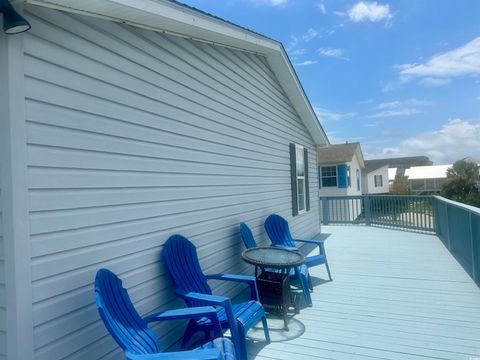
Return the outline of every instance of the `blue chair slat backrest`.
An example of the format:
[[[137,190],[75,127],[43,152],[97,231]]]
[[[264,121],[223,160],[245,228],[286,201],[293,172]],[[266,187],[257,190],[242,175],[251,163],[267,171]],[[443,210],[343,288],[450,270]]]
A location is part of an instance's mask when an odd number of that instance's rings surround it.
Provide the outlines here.
[[[242,240],[247,249],[253,248],[257,246],[256,242],[250,229],[246,224],[242,222],[240,225],[240,232]]]
[[[125,351],[129,351],[135,354],[153,354],[159,352],[158,340],[155,334],[148,328],[147,324],[139,315],[132,304],[127,292],[122,286],[122,282],[117,276],[107,269],[102,269],[97,272],[95,284],[95,288],[97,305],[102,320],[112,336],[121,348]]]
[[[281,245],[291,247],[297,247],[290,232],[288,223],[285,219],[278,215],[273,214],[268,216],[264,224],[265,229],[269,237],[274,245]]]

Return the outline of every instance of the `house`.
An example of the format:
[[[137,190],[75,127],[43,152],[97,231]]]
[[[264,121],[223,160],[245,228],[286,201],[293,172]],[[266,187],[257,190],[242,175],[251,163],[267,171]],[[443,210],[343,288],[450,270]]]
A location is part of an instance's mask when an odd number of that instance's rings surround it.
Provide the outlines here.
[[[396,175],[405,175],[405,170],[413,166],[428,166],[434,163],[426,156],[408,156],[410,157],[405,157],[387,158],[367,160],[365,162],[368,167],[372,169],[378,169],[388,164],[388,177],[390,185],[392,184],[394,180]]]
[[[354,143],[338,144],[333,144],[328,147],[318,149],[317,153],[318,159],[318,171],[320,191],[320,196],[337,196],[362,195],[362,172],[365,166],[362,151],[359,142]]]
[[[337,197],[342,196],[357,196],[362,195],[364,187],[363,183],[364,161],[360,144],[356,141],[355,143],[337,144],[330,145],[329,147],[319,148],[317,152],[318,160],[318,181],[320,189],[319,192],[321,199],[333,196]],[[351,200],[346,204],[340,206],[336,203],[328,209],[329,213],[336,214],[341,217],[344,221],[349,222],[354,220],[362,215],[362,203],[360,198]]]
[[[415,166],[405,170],[405,174],[408,178],[410,193],[416,195],[440,193],[443,184],[447,176],[447,170],[453,166],[449,165]]]
[[[364,183],[365,187],[364,194],[389,194],[389,169],[388,164],[380,164],[373,162],[373,163],[369,160],[365,160],[365,179]]]
[[[1,200],[0,253],[0,360],[119,359],[123,356],[103,325],[95,308],[92,284],[96,271],[104,266],[121,275],[139,312],[143,314],[184,305],[175,297],[161,261],[162,243],[173,233],[182,233],[196,244],[202,265],[207,273],[223,272],[252,273],[252,268],[239,259],[242,248],[238,232],[239,221],[248,222],[260,243],[266,241],[262,223],[271,212],[287,217],[297,237],[310,238],[320,232],[316,154],[317,147],[330,144],[307,98],[281,43],[178,3],[162,0],[82,1],[60,0],[15,1],[16,8],[32,25],[28,32],[9,36],[0,31],[0,178]],[[364,164],[358,149],[345,159],[354,173],[351,186],[346,185],[346,166],[338,181],[355,193],[360,191],[358,172]],[[161,324],[154,327],[165,347],[182,336],[181,327]],[[233,288],[222,288],[234,296]]]

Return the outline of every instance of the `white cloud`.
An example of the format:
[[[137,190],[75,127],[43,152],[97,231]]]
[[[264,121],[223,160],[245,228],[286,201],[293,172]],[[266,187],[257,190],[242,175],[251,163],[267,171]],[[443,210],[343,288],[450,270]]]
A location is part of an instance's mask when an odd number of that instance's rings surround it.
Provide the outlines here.
[[[430,87],[438,87],[446,85],[450,83],[451,81],[450,79],[446,78],[440,78],[426,77],[420,81],[421,84]]]
[[[317,51],[320,56],[327,57],[332,57],[343,60],[350,60],[348,57],[344,56],[345,51],[343,49],[329,48],[319,48]]]
[[[438,54],[434,56],[429,60],[422,64],[409,64],[397,65],[396,68],[400,69],[400,76],[407,81],[413,78],[423,78],[422,82],[426,85],[433,86],[445,85],[447,81],[452,78],[462,76],[480,76],[480,36],[462,46],[444,53]]]
[[[447,164],[466,157],[478,158],[480,150],[480,122],[475,123],[459,119],[453,119],[444,124],[441,129],[420,134],[414,137],[408,138],[400,143],[398,147],[385,148],[381,151],[385,155],[397,155],[401,156],[420,155],[425,155],[430,157],[435,163],[442,164]]]
[[[305,49],[296,49],[289,52],[290,57],[291,56],[298,56],[306,54],[307,50]]]
[[[311,60],[308,60],[301,62],[293,64],[296,66],[307,66],[312,65],[317,63],[317,61]]]
[[[318,31],[312,28],[310,28],[302,35],[291,35],[290,38],[290,43],[286,46],[286,50],[289,51],[296,51],[295,48],[302,43],[307,43],[316,38],[320,37],[321,35]]]
[[[397,109],[401,108],[405,106],[424,106],[431,105],[431,102],[414,98],[404,100],[400,101],[395,101],[380,103],[376,108],[381,110],[384,109]]]
[[[358,114],[354,112],[342,113],[337,113],[321,107],[315,106],[313,106],[315,112],[318,118],[321,123],[337,121],[339,121],[353,118]]]
[[[263,5],[278,6],[282,6],[287,4],[289,0],[251,0],[249,1],[255,5]]]
[[[312,28],[309,28],[305,34],[301,36],[302,41],[304,42],[308,42],[319,36],[320,34],[318,31]]]
[[[368,118],[379,118],[399,116],[409,116],[423,112],[417,108],[431,105],[431,102],[425,100],[421,100],[414,98],[404,100],[399,100],[381,103],[376,106],[376,109],[382,110],[374,114],[368,116]]]
[[[323,2],[321,2],[317,4],[317,6],[324,15],[327,13],[326,8]]]
[[[421,110],[414,108],[405,108],[403,109],[398,109],[388,110],[382,111],[372,115],[369,115],[368,118],[382,118],[387,117],[404,116],[408,116],[420,113],[422,112]]]
[[[351,21],[356,22],[364,22],[368,21],[372,22],[387,21],[391,20],[393,16],[390,11],[390,8],[388,4],[385,5],[379,4],[376,1],[372,2],[368,2],[360,1],[348,9],[346,13],[342,12],[336,12],[337,15],[343,16],[347,16]]]

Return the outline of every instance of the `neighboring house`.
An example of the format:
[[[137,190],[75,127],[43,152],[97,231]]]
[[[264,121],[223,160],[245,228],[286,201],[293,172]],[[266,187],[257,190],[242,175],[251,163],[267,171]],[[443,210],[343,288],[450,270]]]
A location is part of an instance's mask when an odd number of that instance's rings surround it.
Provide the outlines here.
[[[410,193],[414,195],[430,194],[435,193],[440,193],[443,184],[447,176],[447,170],[453,166],[451,165],[433,165],[429,166],[421,166],[411,167],[405,171],[405,174],[408,178]]]
[[[356,143],[334,144],[324,148],[319,148],[317,152],[318,158],[318,168],[320,192],[320,196],[337,196],[362,195],[362,172],[365,166],[360,144]]]
[[[373,168],[379,168],[387,164],[389,169],[396,169],[395,174],[389,170],[389,179],[392,178],[394,179],[395,175],[404,175],[405,170],[413,166],[428,166],[434,163],[426,156],[411,156],[409,157],[405,157],[389,158],[366,160],[366,162]]]
[[[33,5],[16,2],[33,27],[27,33],[9,36],[0,31],[0,185],[1,192],[0,261],[0,360],[123,359],[121,352],[101,322],[94,303],[93,282],[96,271],[104,266],[119,274],[141,314],[184,305],[175,296],[161,262],[162,243],[173,233],[185,234],[196,244],[202,267],[209,273],[224,272],[251,273],[252,268],[240,260],[242,247],[238,231],[240,221],[248,222],[260,243],[267,243],[262,224],[266,216],[274,212],[287,217],[295,236],[309,239],[320,232],[316,153],[317,146],[328,146],[328,141],[280,42],[170,1],[104,0],[100,1],[36,0]],[[364,165],[359,150],[353,152],[334,177],[347,193],[359,193],[355,171]],[[182,327],[163,324],[153,327],[167,347],[182,335]],[[346,182],[347,162],[353,173],[350,186]],[[236,287],[222,289],[234,296]]]
[[[389,169],[388,164],[381,165],[374,163],[372,164],[369,160],[365,160],[365,169],[364,194],[389,194]]]
[[[319,189],[320,198],[332,196],[355,196],[362,195],[364,185],[362,183],[362,174],[365,166],[362,151],[359,143],[348,143],[344,144],[336,144],[323,148],[319,148],[317,152],[318,158],[318,167]],[[355,220],[362,213],[361,200],[355,201],[349,201],[348,205],[343,204],[338,208],[333,207],[328,210],[333,214],[335,213],[337,217],[341,216],[347,221]]]

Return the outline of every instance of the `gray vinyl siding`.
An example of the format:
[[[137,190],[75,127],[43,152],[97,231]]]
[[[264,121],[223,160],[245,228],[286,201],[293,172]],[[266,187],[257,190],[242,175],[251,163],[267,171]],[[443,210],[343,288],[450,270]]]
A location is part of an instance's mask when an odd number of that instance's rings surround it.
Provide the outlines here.
[[[101,20],[32,7],[27,14],[33,29],[25,35],[26,110],[32,255],[33,309],[36,359],[121,359],[121,355],[100,321],[94,304],[93,283],[96,270],[107,267],[120,275],[140,313],[144,314],[182,305],[175,297],[161,261],[162,245],[172,233],[183,233],[196,244],[203,269],[208,273],[224,272],[251,273],[252,269],[240,260],[241,245],[238,230],[239,222],[244,221],[251,225],[259,241],[266,241],[262,225],[266,215],[275,212],[287,217],[296,235],[308,237],[319,232],[318,201],[315,145],[263,57]],[[289,142],[307,146],[309,153],[311,211],[292,219],[289,159]],[[179,331],[170,331],[172,324],[155,327],[164,348],[181,335]],[[234,294],[232,288],[217,285],[216,290]]]
[[[5,278],[4,249],[3,226],[3,217],[2,215],[3,211],[2,192],[0,186],[0,360],[7,358],[6,347],[6,330],[7,332],[6,323],[6,297]],[[1,162],[1,155],[0,160]]]

